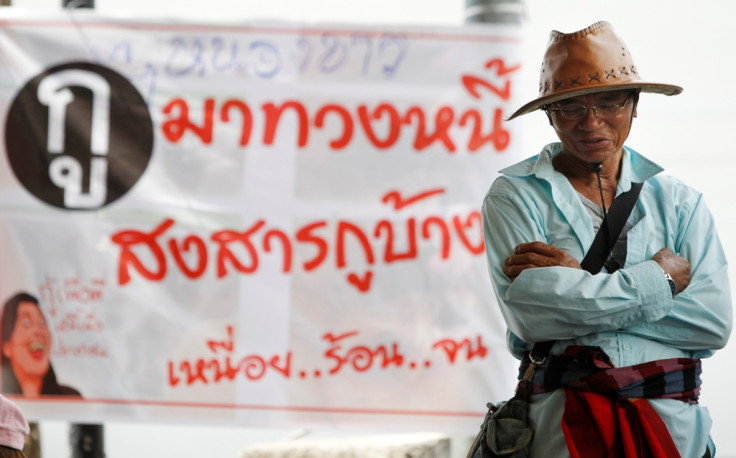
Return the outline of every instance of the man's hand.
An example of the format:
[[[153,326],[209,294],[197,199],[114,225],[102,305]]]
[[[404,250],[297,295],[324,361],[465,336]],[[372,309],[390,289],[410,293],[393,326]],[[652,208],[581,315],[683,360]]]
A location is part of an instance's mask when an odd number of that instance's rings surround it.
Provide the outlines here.
[[[667,248],[663,248],[654,255],[651,259],[657,262],[664,271],[670,274],[677,286],[676,294],[686,289],[690,282],[690,264],[686,259],[673,253]]]
[[[505,259],[504,263],[503,272],[513,281],[523,270],[540,267],[560,266],[581,269],[579,262],[567,252],[554,246],[537,241],[535,242],[523,243],[516,246],[513,254]]]

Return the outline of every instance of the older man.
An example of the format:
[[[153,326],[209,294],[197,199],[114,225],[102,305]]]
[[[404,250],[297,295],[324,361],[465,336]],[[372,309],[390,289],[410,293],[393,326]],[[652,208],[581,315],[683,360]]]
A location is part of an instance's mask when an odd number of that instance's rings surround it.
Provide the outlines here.
[[[697,403],[700,383],[701,360],[726,344],[732,327],[732,310],[726,260],[709,211],[701,194],[674,178],[660,175],[661,168],[624,144],[637,114],[640,93],[679,94],[682,87],[642,80],[627,47],[607,22],[598,22],[583,30],[567,34],[553,31],[543,60],[539,96],[512,114],[509,119],[540,109],[545,112],[560,141],[545,146],[539,154],[501,171],[483,201],[484,231],[490,277],[507,327],[508,348],[527,368],[531,349],[547,357],[534,374],[529,412],[534,434],[529,455],[533,457],[672,456],[695,457],[712,456],[716,450],[709,436],[711,421],[707,409]],[[599,268],[589,268],[589,258],[600,258]]]

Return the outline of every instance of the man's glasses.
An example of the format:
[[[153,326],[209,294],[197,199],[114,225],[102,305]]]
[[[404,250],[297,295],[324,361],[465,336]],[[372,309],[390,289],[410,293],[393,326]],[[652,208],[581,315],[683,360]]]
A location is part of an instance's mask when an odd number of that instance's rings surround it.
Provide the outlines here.
[[[631,97],[629,95],[624,101],[618,104],[614,103],[605,103],[592,106],[588,106],[581,104],[573,104],[555,107],[556,106],[549,106],[544,109],[549,112],[556,112],[562,119],[571,121],[583,119],[587,114],[588,110],[593,110],[593,113],[598,119],[605,120],[611,119],[619,115]]]

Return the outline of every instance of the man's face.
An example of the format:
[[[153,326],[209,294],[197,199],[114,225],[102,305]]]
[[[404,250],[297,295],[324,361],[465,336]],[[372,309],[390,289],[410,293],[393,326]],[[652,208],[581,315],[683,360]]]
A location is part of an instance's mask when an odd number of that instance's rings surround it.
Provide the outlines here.
[[[554,128],[563,146],[563,152],[567,153],[582,161],[589,163],[602,163],[615,156],[620,152],[630,130],[632,118],[636,116],[636,97],[629,91],[612,91],[578,96],[552,104],[549,108],[550,117]],[[598,107],[595,111],[591,107]]]

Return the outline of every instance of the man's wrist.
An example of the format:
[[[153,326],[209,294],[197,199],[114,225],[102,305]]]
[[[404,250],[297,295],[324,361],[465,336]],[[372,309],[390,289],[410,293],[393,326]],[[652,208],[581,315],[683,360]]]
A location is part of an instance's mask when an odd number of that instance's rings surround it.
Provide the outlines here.
[[[663,270],[665,278],[667,281],[671,291],[672,296],[673,300],[675,296],[677,291],[677,285],[675,281],[669,273]]]

